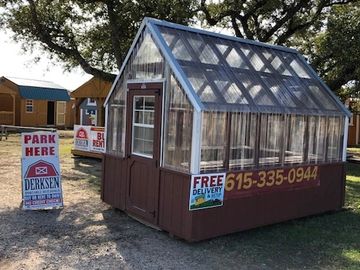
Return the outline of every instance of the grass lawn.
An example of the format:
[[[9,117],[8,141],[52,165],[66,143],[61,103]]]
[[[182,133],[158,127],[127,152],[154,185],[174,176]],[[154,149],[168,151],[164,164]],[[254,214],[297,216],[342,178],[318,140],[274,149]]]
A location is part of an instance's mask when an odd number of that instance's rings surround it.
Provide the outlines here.
[[[349,154],[356,156],[360,156],[360,147],[349,147],[351,148],[347,148],[348,155]]]

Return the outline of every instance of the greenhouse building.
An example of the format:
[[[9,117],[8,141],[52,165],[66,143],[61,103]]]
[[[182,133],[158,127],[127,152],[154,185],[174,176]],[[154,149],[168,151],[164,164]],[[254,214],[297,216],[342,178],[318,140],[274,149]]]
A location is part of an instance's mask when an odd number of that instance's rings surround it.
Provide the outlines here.
[[[300,217],[341,209],[344,203],[346,143],[349,112],[296,50],[233,37],[145,17],[106,101],[106,152],[103,159],[102,200],[142,222],[189,241],[196,241]]]

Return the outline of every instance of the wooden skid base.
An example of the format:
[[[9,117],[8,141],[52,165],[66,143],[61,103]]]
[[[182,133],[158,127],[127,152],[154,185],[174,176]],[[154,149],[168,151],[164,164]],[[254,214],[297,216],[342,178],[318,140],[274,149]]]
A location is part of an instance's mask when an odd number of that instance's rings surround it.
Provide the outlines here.
[[[98,153],[92,152],[84,151],[73,149],[72,148],[71,153],[75,156],[88,157],[92,158],[101,159],[103,158],[103,154],[102,153]]]

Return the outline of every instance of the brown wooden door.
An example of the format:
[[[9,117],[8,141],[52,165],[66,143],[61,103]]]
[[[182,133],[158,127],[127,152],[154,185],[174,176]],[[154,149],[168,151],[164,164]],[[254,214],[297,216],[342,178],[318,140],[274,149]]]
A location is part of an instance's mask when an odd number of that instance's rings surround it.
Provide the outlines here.
[[[160,153],[161,115],[161,94],[162,84],[146,84],[146,90],[140,90],[139,84],[128,84],[129,89],[127,102],[127,131],[126,136],[128,164],[128,176],[126,206],[127,211],[153,224],[157,224],[158,216],[159,173]]]

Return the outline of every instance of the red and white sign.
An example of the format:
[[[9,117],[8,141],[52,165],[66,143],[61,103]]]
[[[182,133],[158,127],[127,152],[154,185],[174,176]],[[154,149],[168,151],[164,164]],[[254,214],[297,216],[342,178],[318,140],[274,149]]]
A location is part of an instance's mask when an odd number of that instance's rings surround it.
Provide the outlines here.
[[[78,150],[86,151],[90,151],[90,138],[91,126],[86,126],[74,125],[74,148]]]
[[[105,152],[105,135],[104,128],[102,127],[91,127],[91,131],[90,136],[91,140],[90,141],[90,151],[99,152]]]
[[[78,125],[74,125],[74,149],[78,150],[96,152],[105,152],[105,134],[104,127],[82,126]]]
[[[63,206],[62,190],[58,150],[58,134],[51,132],[36,132],[32,133],[22,133],[22,183],[23,209],[27,210],[46,209]]]
[[[22,157],[37,157],[54,156],[58,156],[57,139],[58,141],[57,133],[51,132],[38,132],[34,133],[22,133]]]

